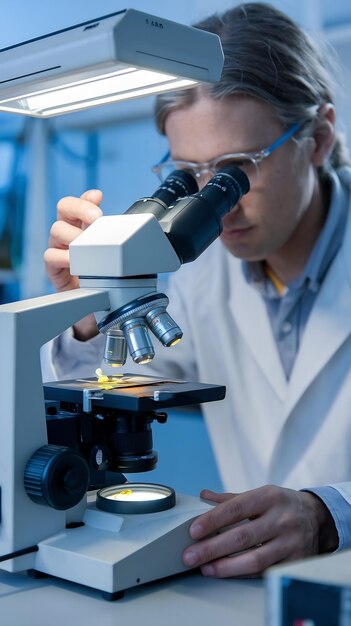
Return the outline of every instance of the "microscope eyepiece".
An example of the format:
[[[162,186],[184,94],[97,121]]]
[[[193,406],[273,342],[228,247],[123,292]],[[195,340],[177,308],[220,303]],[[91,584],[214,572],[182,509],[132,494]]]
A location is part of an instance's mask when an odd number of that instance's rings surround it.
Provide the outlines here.
[[[194,177],[187,170],[174,170],[156,190],[151,197],[145,197],[135,202],[124,214],[135,214],[152,213],[158,220],[162,218],[167,211],[169,206],[177,202],[180,198],[192,195],[198,191],[198,185]]]
[[[250,190],[250,184],[249,179],[245,172],[235,165],[229,164],[219,170],[215,176],[209,181],[200,193],[202,193],[214,186],[223,185],[227,187],[226,189],[221,189],[228,197],[231,207],[244,195]]]
[[[245,173],[236,166],[232,165],[227,165],[218,172],[200,191],[189,197],[185,197],[176,202],[174,206],[170,206],[167,212],[159,222],[182,263],[190,262],[196,259],[220,234],[222,230],[222,218],[238,203],[242,196],[248,192],[250,188],[249,180]]]
[[[198,185],[194,177],[186,170],[174,170],[157,189],[151,197],[151,198],[161,200],[167,207],[176,202],[179,198],[195,194],[198,190]]]

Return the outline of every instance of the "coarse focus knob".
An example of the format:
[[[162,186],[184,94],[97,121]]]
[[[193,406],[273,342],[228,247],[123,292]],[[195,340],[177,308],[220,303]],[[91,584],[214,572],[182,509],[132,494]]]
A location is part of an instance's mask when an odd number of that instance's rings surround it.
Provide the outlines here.
[[[89,467],[84,458],[77,452],[68,447],[53,445],[45,445],[37,450],[29,460],[26,466],[24,476],[24,483],[27,494],[36,503],[48,506],[58,510],[66,510],[78,504],[87,491],[89,483]]]

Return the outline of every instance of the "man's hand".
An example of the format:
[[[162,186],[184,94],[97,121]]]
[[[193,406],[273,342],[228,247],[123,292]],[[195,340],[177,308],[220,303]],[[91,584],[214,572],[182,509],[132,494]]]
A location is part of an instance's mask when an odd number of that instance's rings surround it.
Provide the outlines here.
[[[336,550],[338,543],[338,536],[332,516],[322,501],[312,493],[296,491],[274,486],[265,486],[257,489],[239,494],[220,494],[205,490],[200,493],[201,497],[218,504],[214,508],[197,518],[190,527],[190,537],[198,542],[190,546],[184,551],[183,558],[185,564],[190,567],[201,566],[201,570],[204,575],[218,577],[251,576],[261,575],[264,570],[275,563],[298,559],[324,552]]]
[[[71,276],[69,269],[69,253],[68,248],[70,243],[88,226],[101,216],[102,212],[99,206],[102,199],[102,193],[98,190],[92,190],[84,193],[81,198],[69,197],[62,198],[57,205],[57,220],[52,226],[50,231],[49,246],[44,255],[44,259],[48,276],[57,291],[63,291],[79,287],[77,277]]]
[[[98,190],[91,190],[84,193],[80,198],[72,197],[61,198],[57,206],[57,220],[51,227],[48,249],[44,252],[44,259],[48,276],[57,291],[63,291],[78,288],[78,280],[76,276],[71,276],[69,266],[69,244],[103,213],[99,206],[102,200],[102,192]],[[86,340],[98,334],[95,319],[91,314],[73,326],[76,338]]]

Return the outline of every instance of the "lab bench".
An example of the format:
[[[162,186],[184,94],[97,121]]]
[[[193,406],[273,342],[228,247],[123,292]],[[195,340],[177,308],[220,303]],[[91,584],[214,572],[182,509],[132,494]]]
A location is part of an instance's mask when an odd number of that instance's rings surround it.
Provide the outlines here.
[[[112,602],[105,601],[99,593],[82,586],[49,577],[37,580],[29,577],[24,573],[16,574],[0,572],[0,621],[3,626],[94,626],[98,624],[105,626],[116,626],[124,624],[150,626],[175,626],[197,624],[204,626],[264,626],[264,585],[262,580],[244,580],[224,579],[220,580],[205,578],[197,571],[176,576],[128,590],[122,599]]]

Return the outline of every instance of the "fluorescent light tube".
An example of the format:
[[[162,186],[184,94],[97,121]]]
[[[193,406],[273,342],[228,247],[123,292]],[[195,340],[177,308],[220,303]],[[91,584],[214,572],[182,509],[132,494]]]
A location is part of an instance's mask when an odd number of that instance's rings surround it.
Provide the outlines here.
[[[219,38],[213,34],[134,10],[129,9],[75,26],[0,50],[0,110],[45,117],[157,92],[190,86],[196,82],[214,82],[219,79],[223,63],[223,55]]]

